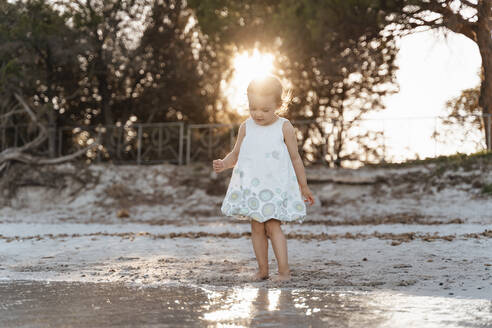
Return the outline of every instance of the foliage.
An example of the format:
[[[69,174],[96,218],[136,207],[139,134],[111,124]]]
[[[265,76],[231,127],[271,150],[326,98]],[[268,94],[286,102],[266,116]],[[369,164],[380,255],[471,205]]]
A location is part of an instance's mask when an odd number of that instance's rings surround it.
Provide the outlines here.
[[[265,1],[240,2],[227,0],[203,1],[191,0],[190,4],[196,11],[201,29],[210,35],[220,56],[229,57],[236,52],[255,47],[265,52],[274,53],[277,74],[292,85],[293,100],[290,106],[288,116],[293,120],[316,119],[321,122],[329,122],[326,126],[316,124],[304,130],[302,144],[310,142],[311,149],[304,155],[307,161],[316,162],[325,160],[334,165],[341,166],[343,161],[377,161],[382,155],[374,146],[381,136],[377,133],[370,133],[359,128],[361,120],[368,111],[383,110],[382,97],[396,90],[394,78],[396,47],[392,36],[382,34],[386,24],[382,12],[373,9],[370,2],[357,0],[345,1]],[[322,158],[326,139],[326,158]]]
[[[3,3],[0,20],[0,66],[3,72],[9,72],[8,78],[2,80],[2,90],[8,94],[13,89],[19,89],[29,97],[34,109],[39,110],[43,106],[48,106],[52,125],[71,124],[82,125],[125,123],[134,115],[141,122],[188,120],[198,122],[206,122],[213,113],[212,107],[217,98],[218,91],[211,86],[214,68],[211,48],[206,46],[206,41],[195,25],[189,24],[192,13],[183,2],[143,1],[92,0],[88,1],[63,1],[30,0],[22,2]]]
[[[388,14],[389,21],[393,22],[395,27],[392,33],[400,35],[427,29],[441,29],[447,33],[451,31],[465,36],[476,44],[482,59],[481,82],[479,93],[478,104],[484,114],[492,114],[492,40],[491,36],[492,30],[491,22],[492,18],[492,6],[490,0],[478,0],[474,1],[464,0],[394,0],[385,2],[383,8]],[[489,143],[488,129],[485,129],[485,134],[484,142]],[[488,144],[489,150],[492,145]]]
[[[58,110],[52,107],[60,95],[64,95],[77,87],[74,77],[74,68],[77,64],[74,54],[71,50],[71,44],[74,34],[65,24],[66,17],[59,14],[42,1],[31,1],[24,3],[19,2],[14,4],[3,3],[0,7],[0,65],[2,73],[0,83],[0,91],[3,101],[0,111],[8,110],[14,101],[13,92],[19,90],[31,99],[36,108],[47,113],[49,122],[54,123],[61,118],[52,110]],[[10,116],[13,124],[17,123],[14,116]]]
[[[480,23],[489,15],[483,1],[415,0],[296,0],[235,1],[231,0],[190,1],[174,0],[86,0],[25,0],[11,3],[0,1],[0,111],[12,107],[12,93],[17,90],[26,97],[33,109],[49,123],[55,126],[71,124],[84,125],[125,123],[136,120],[140,122],[185,121],[192,123],[235,122],[240,118],[225,102],[220,92],[221,84],[231,78],[232,70],[230,59],[238,52],[255,48],[275,55],[276,74],[291,84],[293,99],[287,115],[291,120],[314,119],[318,121],[304,131],[301,141],[305,162],[328,162],[339,167],[348,162],[377,162],[383,157],[380,151],[381,135],[378,131],[369,132],[361,123],[367,113],[384,109],[383,97],[396,91],[395,73],[396,37],[423,27],[448,29],[467,36],[477,42],[485,64],[490,60],[490,32],[484,40]],[[478,100],[481,109],[485,112],[491,109],[490,72],[484,68]],[[451,106],[463,110],[475,93],[466,94]],[[24,117],[10,116],[0,123],[21,123]],[[479,124],[457,120],[452,124]],[[52,151],[57,143],[52,137],[50,146]]]
[[[480,89],[478,85],[477,87],[463,90],[460,95],[446,102],[447,111],[446,116],[440,120],[441,129],[434,134],[433,138],[443,143],[448,142],[458,143],[462,144],[466,142],[475,142],[475,148],[485,148],[485,129],[487,120],[492,120],[492,117],[483,116],[482,110],[479,105]]]
[[[450,166],[467,166],[475,164],[481,162],[488,163],[492,163],[492,152],[488,151],[480,151],[475,153],[470,154],[458,153],[453,155],[433,157],[423,159],[411,160],[406,161],[401,163],[387,163],[369,164],[368,166],[376,168],[382,167],[387,168],[399,168],[416,166],[423,165],[434,164]]]

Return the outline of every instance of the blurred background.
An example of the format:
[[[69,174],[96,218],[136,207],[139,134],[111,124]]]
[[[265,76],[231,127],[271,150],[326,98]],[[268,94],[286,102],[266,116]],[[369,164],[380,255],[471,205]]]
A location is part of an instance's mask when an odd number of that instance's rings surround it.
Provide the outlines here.
[[[281,115],[291,120],[298,131],[299,149],[306,165],[319,164],[335,167],[356,168],[366,164],[389,163],[460,153],[470,154],[490,149],[490,114],[492,110],[490,32],[482,22],[491,13],[484,1],[336,1],[243,1],[75,0],[42,0],[14,1],[0,1],[0,150],[22,146],[42,135],[35,146],[27,147],[31,154],[57,159],[79,151],[78,161],[145,164],[168,163],[182,165],[222,158],[233,148],[239,124],[248,117],[246,87],[253,77],[270,73],[278,75],[293,97],[288,110]],[[16,93],[32,111],[37,121],[28,115]]]

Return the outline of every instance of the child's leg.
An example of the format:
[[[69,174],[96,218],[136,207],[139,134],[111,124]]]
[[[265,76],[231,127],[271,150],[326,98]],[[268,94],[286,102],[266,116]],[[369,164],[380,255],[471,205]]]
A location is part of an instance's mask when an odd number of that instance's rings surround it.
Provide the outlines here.
[[[253,246],[259,268],[259,271],[256,278],[266,278],[268,275],[268,240],[266,234],[265,227],[265,223],[261,223],[253,219],[251,220],[252,240]]]
[[[272,247],[274,251],[278,264],[278,270],[280,276],[289,276],[290,272],[288,264],[287,243],[286,238],[281,229],[280,225],[280,221],[273,218],[265,222],[265,226],[267,235],[270,239],[272,243]]]

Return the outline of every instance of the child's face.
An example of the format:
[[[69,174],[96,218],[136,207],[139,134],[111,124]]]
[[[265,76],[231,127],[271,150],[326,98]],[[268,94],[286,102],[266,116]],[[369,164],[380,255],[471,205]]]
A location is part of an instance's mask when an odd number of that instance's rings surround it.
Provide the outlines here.
[[[251,116],[258,125],[267,124],[268,126],[268,123],[275,120],[275,111],[279,108],[273,96],[250,95],[248,98],[249,104],[249,111]]]

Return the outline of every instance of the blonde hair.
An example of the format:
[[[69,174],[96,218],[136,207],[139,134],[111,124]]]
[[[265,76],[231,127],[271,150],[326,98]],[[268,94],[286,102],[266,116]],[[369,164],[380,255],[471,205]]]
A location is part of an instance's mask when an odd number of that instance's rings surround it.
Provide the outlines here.
[[[253,79],[249,84],[247,88],[247,94],[248,98],[253,94],[263,96],[273,96],[275,101],[279,108],[275,113],[277,114],[286,112],[291,100],[291,90],[284,91],[282,84],[276,76],[272,75],[266,75],[268,76]]]

